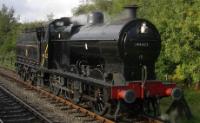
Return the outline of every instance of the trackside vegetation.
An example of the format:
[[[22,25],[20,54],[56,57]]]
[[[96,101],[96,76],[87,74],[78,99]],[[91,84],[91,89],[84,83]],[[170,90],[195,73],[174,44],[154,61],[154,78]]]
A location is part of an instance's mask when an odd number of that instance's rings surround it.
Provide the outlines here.
[[[117,19],[122,11],[124,6],[132,4],[136,4],[139,6],[138,13],[138,17],[148,19],[156,25],[158,29],[161,34],[162,40],[162,50],[159,58],[157,62],[156,67],[157,78],[162,80],[166,79],[190,85],[192,83],[199,83],[200,79],[200,35],[200,11],[199,4],[200,6],[200,1],[192,0],[129,0],[92,0],[87,4],[82,4],[78,7],[73,9],[74,15],[84,14],[93,11],[103,11],[108,19],[107,20]],[[25,24],[19,23],[19,17],[16,16],[13,8],[8,8],[3,4],[0,10],[0,55],[7,56],[14,56],[16,40],[20,31],[21,30],[27,27],[33,27],[36,25],[40,25],[45,22],[36,22]]]
[[[163,80],[167,79],[182,83],[190,84],[193,83],[199,83],[200,77],[200,16],[200,0],[90,0],[89,4],[83,4],[73,10],[74,14],[77,15],[87,13],[91,11],[103,11],[111,20],[121,16],[120,14],[122,11],[124,6],[132,4],[136,4],[139,6],[138,13],[138,17],[147,19],[154,23],[157,27],[161,35],[162,39],[162,50],[159,58],[157,62],[156,67],[157,78]]]
[[[178,84],[186,86],[184,89],[185,93],[185,97],[192,111],[194,117],[195,118],[189,121],[186,119],[179,121],[182,123],[199,123],[200,119],[200,90],[199,92],[200,84],[200,34],[200,0],[89,0],[89,4],[82,4],[72,10],[74,15],[86,14],[92,11],[103,11],[107,20],[114,20],[121,17],[121,13],[124,6],[132,4],[137,4],[139,7],[137,16],[140,18],[144,18],[152,22],[158,29],[161,35],[162,41],[162,48],[161,53],[157,61],[156,65],[156,69],[157,79],[170,81],[177,82]],[[15,14],[14,8],[9,8],[2,4],[0,11],[0,64],[7,67],[14,69],[15,55],[15,51],[16,41],[19,35],[20,31],[26,28],[31,28],[40,25],[44,24],[46,22],[19,23],[20,18]],[[167,99],[162,102],[164,108],[170,104]],[[193,87],[195,85],[196,89],[195,91]]]

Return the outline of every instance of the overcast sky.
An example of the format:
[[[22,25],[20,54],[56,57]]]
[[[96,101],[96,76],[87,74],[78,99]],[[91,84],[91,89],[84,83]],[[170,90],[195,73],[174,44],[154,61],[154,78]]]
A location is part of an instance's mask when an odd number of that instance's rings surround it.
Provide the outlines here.
[[[0,0],[0,9],[2,6],[2,4],[4,4],[9,7],[13,7],[15,10],[16,14],[20,16],[20,21],[23,22],[28,22],[38,20],[43,20],[47,19],[47,14],[53,13],[55,19],[56,18],[66,16],[71,16],[72,14],[71,12],[73,8],[78,6],[79,5],[81,0]]]

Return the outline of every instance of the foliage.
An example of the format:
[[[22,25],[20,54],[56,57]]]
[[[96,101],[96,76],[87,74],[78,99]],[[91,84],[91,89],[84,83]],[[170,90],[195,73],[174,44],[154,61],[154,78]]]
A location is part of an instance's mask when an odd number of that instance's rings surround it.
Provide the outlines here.
[[[79,7],[73,9],[72,11],[74,15],[78,15],[88,13],[92,11],[101,11],[106,12],[110,11],[110,9],[112,5],[112,1],[110,0],[91,0],[92,3],[91,4],[87,4],[83,5],[85,4],[79,6]]]
[[[73,10],[73,13],[76,15],[87,13],[91,11],[102,11],[113,18],[114,18],[122,12],[123,6],[133,4],[139,5],[138,16],[140,18],[145,18],[151,21],[158,29],[161,35],[162,39],[162,48],[160,56],[156,64],[156,72],[159,79],[165,79],[165,75],[168,75],[172,80],[179,81],[184,81],[188,79],[188,78],[192,78],[193,82],[199,82],[200,80],[200,35],[200,7],[200,1],[194,0],[130,0],[91,0],[90,4],[83,4]],[[18,20],[15,16],[15,12],[13,8],[8,8],[3,4],[0,13],[0,53],[5,54],[9,52],[14,52],[16,39],[19,33],[20,29],[33,28],[38,26],[45,25],[45,22],[40,22],[40,21],[22,24],[17,23]],[[51,14],[46,16],[50,19],[54,16]]]
[[[192,119],[188,120],[186,116],[183,114],[177,118],[176,121],[176,123],[199,123],[200,119],[200,106],[199,108],[200,102],[200,91],[196,91],[192,89],[186,89],[185,87],[184,92],[184,97],[187,102],[192,113],[193,117]],[[165,114],[167,110],[171,104],[172,102],[172,98],[164,98],[160,101],[161,107],[160,106],[161,110],[161,114]],[[173,119],[173,117],[176,117],[174,116],[170,116],[172,117],[169,119]],[[175,119],[173,120],[171,121],[174,121]],[[171,122],[173,123],[175,122]]]
[[[48,22],[42,21],[36,21],[32,22],[27,22],[20,25],[20,30],[33,29],[37,27],[39,27],[47,25]]]
[[[2,8],[0,11],[0,54],[1,56],[4,55],[14,54],[16,45],[16,41],[22,29],[23,30],[33,28],[40,26],[42,26],[46,25],[47,22],[39,21],[30,22],[21,24],[21,23],[18,22],[19,19],[16,17],[15,16],[15,12],[13,8],[10,8],[6,7],[3,3]],[[53,20],[53,13],[52,13],[48,15],[47,14],[47,19],[51,20],[52,18]]]
[[[159,70],[163,70],[162,66],[157,66],[157,70],[165,75],[167,73],[172,75],[172,79],[174,80],[183,81],[188,78],[192,77],[193,81],[196,82],[200,80],[199,65],[199,58],[200,52],[199,45],[199,25],[198,16],[199,10],[197,6],[200,5],[200,2],[197,1],[193,2],[185,0],[171,0],[165,1],[167,0],[163,0],[153,4],[154,8],[147,11],[150,16],[146,16],[151,19],[151,21],[157,25],[160,32],[161,32],[162,38],[162,44],[163,48],[160,56],[165,58],[158,62],[161,62],[168,68],[171,68],[175,69],[171,71],[166,70],[165,72]],[[164,64],[167,60],[171,62],[171,64]],[[150,14],[154,12],[158,13],[153,16]],[[150,2],[149,3],[151,6]]]
[[[46,25],[47,22],[39,21],[31,22],[22,24],[18,22],[19,18],[15,16],[15,12],[13,8],[9,8],[4,5],[3,4],[0,10],[0,63],[1,65],[9,68],[14,69],[15,55],[16,40],[17,40],[19,35],[22,30],[33,28]],[[49,21],[53,19],[53,15],[52,13],[46,16]]]
[[[19,29],[19,24],[17,23],[17,19],[14,14],[15,13],[13,8],[8,8],[4,5],[2,5],[2,9],[0,11],[0,53],[3,54],[14,51],[15,49],[15,44],[18,32],[19,32],[18,27]]]
[[[89,5],[85,4],[87,5],[81,5],[77,8],[74,8],[72,11],[74,15],[78,15],[88,13],[88,12],[96,10],[95,6],[93,5]]]
[[[76,11],[80,11],[83,13],[94,10],[97,8],[99,8],[111,16],[115,16],[119,14],[123,10],[123,6],[132,4],[136,4],[140,6],[138,13],[139,18],[145,18],[149,20],[156,25],[161,35],[162,39],[162,48],[161,53],[156,65],[156,72],[159,79],[164,79],[165,75],[169,75],[171,80],[180,81],[184,81],[189,78],[192,78],[193,81],[196,82],[200,81],[200,38],[200,10],[199,5],[200,7],[200,1],[192,0],[133,0],[103,0],[104,5],[105,8],[101,7],[101,4],[96,0],[92,0],[93,2],[92,4],[84,5],[88,7],[86,8],[92,8],[85,11],[84,6],[82,5],[76,9],[75,14],[80,14]],[[110,4],[105,4],[107,2]]]

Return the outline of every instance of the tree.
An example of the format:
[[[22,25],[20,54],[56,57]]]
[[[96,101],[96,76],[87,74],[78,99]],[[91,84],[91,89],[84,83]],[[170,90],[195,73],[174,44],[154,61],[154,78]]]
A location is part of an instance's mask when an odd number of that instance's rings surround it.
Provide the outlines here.
[[[73,15],[79,15],[88,13],[97,9],[95,7],[93,4],[88,4],[90,5],[87,4],[85,5],[81,5],[78,7],[73,9],[72,11]]]
[[[194,0],[133,0],[102,0],[92,0],[93,4],[86,5],[82,5],[75,9],[75,14],[83,13],[87,13],[89,11],[97,10],[101,10],[113,17],[114,17],[124,10],[123,9],[124,5],[136,4],[140,6],[138,13],[138,18],[144,18],[152,22],[158,29],[161,35],[162,41],[162,48],[161,53],[156,65],[156,71],[158,79],[165,79],[166,74],[174,81],[178,81],[182,82],[191,78],[193,82],[199,82],[200,80],[200,36],[200,18],[199,14],[200,8],[200,1]]]
[[[72,11],[74,15],[86,14],[93,11],[98,11],[109,12],[111,7],[112,7],[112,0],[91,0],[90,3],[91,4],[83,4],[78,7],[74,8]]]
[[[16,41],[17,35],[19,31],[18,29],[19,25],[17,22],[17,20],[15,16],[15,12],[13,8],[10,8],[6,7],[3,3],[2,8],[0,11],[0,50],[2,54],[9,52],[10,52],[14,51],[15,47],[15,43]]]

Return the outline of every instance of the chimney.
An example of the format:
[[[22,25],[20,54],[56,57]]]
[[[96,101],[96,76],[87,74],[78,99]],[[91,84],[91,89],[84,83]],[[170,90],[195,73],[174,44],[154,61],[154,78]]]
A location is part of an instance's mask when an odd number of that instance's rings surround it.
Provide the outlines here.
[[[124,7],[126,14],[127,12],[128,18],[129,19],[135,19],[137,16],[137,10],[138,6],[136,5],[128,5],[130,6],[126,6]]]

